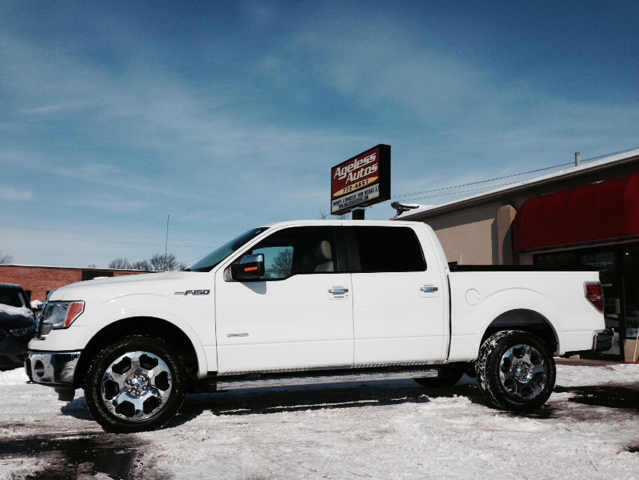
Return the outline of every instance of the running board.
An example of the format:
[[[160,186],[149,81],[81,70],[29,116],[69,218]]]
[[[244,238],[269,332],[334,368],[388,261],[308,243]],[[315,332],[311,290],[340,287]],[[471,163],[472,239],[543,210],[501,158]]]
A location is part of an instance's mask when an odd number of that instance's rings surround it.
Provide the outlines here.
[[[217,384],[217,391],[223,391],[247,388],[280,387],[304,385],[361,382],[410,379],[415,378],[433,378],[438,376],[439,370],[430,366],[426,368],[410,368],[398,370],[391,370],[385,369],[365,371],[360,370],[346,371],[342,370],[332,373],[324,371],[288,373],[284,374],[258,374],[235,376],[220,376],[215,379],[207,379]]]

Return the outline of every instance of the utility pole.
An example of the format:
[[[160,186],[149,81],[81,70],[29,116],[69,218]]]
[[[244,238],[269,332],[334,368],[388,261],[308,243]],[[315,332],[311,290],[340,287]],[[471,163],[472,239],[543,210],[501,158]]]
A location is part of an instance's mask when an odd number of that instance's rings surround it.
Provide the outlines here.
[[[169,221],[170,217],[171,216],[167,215],[167,224],[166,231],[165,250],[165,260],[166,260],[168,253],[168,244],[169,226]]]

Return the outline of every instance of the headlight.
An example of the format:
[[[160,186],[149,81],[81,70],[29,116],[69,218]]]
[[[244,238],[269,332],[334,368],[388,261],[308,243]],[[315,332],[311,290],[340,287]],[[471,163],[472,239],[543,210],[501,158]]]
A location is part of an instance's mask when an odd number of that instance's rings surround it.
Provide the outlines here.
[[[46,334],[52,329],[60,329],[67,328],[84,312],[84,302],[80,301],[74,301],[72,302],[48,302],[43,309],[40,320],[42,325],[41,334]]]
[[[31,326],[29,327],[14,329],[9,330],[15,337],[19,337],[34,332],[36,328],[35,326]]]

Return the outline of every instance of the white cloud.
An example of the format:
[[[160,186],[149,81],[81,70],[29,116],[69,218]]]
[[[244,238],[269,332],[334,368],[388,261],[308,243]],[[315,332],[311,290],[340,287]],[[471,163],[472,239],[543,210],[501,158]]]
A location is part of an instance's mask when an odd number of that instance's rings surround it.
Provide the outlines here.
[[[11,202],[18,202],[29,201],[33,199],[34,195],[32,191],[28,190],[20,190],[10,187],[0,186],[0,199]]]

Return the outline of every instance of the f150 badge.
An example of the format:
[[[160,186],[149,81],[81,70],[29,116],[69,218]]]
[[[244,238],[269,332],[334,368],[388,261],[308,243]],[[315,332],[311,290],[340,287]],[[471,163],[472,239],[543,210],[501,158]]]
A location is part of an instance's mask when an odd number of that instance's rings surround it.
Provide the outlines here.
[[[186,296],[191,295],[197,296],[198,295],[208,295],[210,294],[210,290],[185,290],[187,291],[179,292],[174,292],[174,295],[182,295]]]

